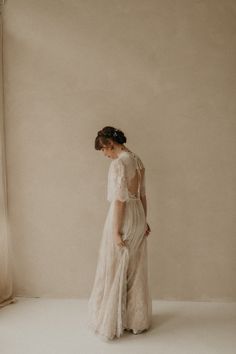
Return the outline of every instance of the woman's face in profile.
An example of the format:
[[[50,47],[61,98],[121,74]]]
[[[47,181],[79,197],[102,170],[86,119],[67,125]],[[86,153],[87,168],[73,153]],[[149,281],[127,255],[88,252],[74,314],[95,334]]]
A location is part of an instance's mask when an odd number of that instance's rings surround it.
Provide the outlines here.
[[[111,148],[114,146],[103,146],[101,150],[105,157],[107,157],[113,159],[117,158],[117,156],[114,149]]]

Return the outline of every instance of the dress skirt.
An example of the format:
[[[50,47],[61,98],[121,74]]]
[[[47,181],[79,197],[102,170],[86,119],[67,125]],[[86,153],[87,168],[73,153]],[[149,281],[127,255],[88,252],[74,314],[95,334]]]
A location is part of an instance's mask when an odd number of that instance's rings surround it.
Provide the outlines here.
[[[145,214],[141,200],[135,197],[131,197],[126,203],[122,228],[121,230],[123,240],[126,240],[126,246],[120,248],[116,243],[113,234],[114,212],[115,201],[111,201],[104,225],[99,251],[94,283],[88,303],[88,328],[93,332],[105,340],[110,340],[121,336],[125,329],[133,329],[137,331],[149,329],[151,325],[152,308],[152,304],[149,287],[147,247],[147,236],[144,235],[146,228],[146,221]]]

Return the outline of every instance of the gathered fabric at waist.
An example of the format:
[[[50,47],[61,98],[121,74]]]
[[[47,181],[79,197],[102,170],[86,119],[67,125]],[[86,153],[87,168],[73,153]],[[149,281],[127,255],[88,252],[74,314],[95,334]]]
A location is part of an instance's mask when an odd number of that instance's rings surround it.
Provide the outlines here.
[[[135,194],[133,194],[129,193],[129,198],[132,200],[142,200]]]

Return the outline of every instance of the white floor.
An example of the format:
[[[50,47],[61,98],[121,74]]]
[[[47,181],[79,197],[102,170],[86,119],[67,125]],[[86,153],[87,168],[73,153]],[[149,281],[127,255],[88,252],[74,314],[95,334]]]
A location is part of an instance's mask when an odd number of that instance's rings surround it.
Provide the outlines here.
[[[126,332],[123,337],[109,342],[103,342],[86,328],[87,300],[69,299],[31,298],[18,297],[16,302],[0,309],[0,354],[111,354],[115,353],[124,354],[179,354],[236,354],[236,303],[188,302],[164,301],[153,301],[153,326],[148,332],[137,335]]]

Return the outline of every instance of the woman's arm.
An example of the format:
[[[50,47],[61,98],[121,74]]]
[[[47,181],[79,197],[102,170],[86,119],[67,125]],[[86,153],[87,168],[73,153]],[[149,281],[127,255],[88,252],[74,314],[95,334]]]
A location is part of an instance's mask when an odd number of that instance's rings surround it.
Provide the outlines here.
[[[146,220],[147,218],[147,202],[146,195],[142,196],[140,196],[141,201],[144,209]]]
[[[119,200],[115,200],[114,213],[114,235],[115,241],[118,246],[126,246],[125,240],[123,240],[122,235],[121,229],[122,229],[125,208],[126,206],[126,202],[123,202]]]
[[[151,231],[151,229],[148,223],[147,222],[147,202],[146,195],[142,195],[144,196],[140,196],[141,201],[144,209],[146,220],[147,229],[146,230],[145,235],[148,236]]]
[[[123,163],[121,159],[117,159],[117,161],[115,160],[113,165],[114,169],[114,187],[112,200],[114,201],[113,220],[113,231],[117,246],[124,246],[125,242],[122,238],[122,228],[124,221],[124,217],[126,205],[126,202],[129,198],[128,188],[127,184],[125,164]]]
[[[115,234],[120,233],[121,233],[121,230],[123,223],[125,207],[126,207],[126,203],[125,201],[123,202],[119,200],[115,200],[114,213],[114,230],[113,230]]]

